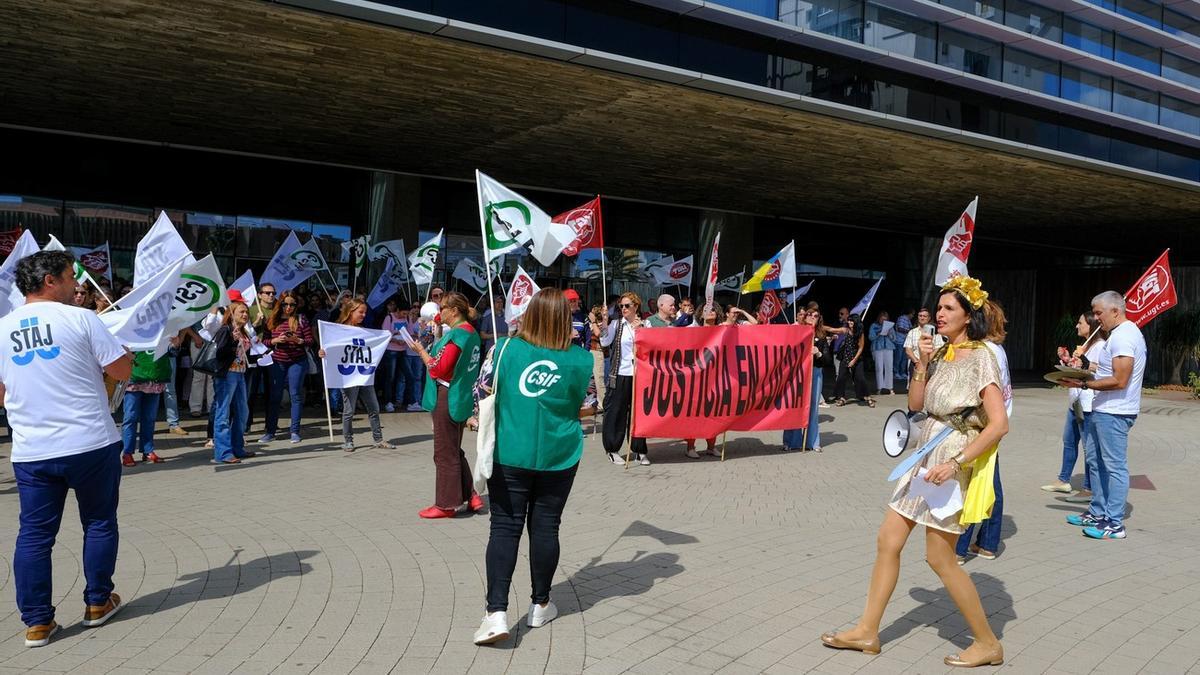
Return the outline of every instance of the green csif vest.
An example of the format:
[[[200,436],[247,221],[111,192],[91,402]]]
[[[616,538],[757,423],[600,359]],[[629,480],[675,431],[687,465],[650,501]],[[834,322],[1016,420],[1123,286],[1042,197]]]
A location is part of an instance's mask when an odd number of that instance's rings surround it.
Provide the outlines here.
[[[481,341],[477,332],[456,326],[444,334],[442,338],[435,343],[430,353],[435,358],[441,353],[447,343],[453,342],[460,350],[448,391],[448,406],[451,419],[459,423],[465,422],[472,414],[474,407],[473,390],[481,364]],[[428,411],[432,411],[436,405],[439,384],[427,373],[425,387],[422,399],[422,407]]]

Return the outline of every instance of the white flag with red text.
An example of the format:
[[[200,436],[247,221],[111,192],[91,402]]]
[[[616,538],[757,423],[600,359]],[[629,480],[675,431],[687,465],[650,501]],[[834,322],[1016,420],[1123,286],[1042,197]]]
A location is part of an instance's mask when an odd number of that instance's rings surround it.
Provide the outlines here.
[[[957,276],[968,276],[967,263],[972,243],[976,217],[976,211],[979,199],[977,195],[959,218],[949,229],[945,235],[935,274],[934,285],[939,288],[943,286],[951,279]]]

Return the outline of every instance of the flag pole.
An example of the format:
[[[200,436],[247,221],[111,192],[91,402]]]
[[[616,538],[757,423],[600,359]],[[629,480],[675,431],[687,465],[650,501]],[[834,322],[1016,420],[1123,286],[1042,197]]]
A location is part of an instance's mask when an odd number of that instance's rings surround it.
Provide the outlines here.
[[[100,294],[108,303],[111,308],[112,300],[105,294],[103,290],[85,268],[83,270],[84,277]]]
[[[488,293],[489,303],[492,302],[493,295],[493,291],[491,269],[491,258],[488,246],[485,221],[481,210],[481,218],[480,222],[481,232],[481,243],[483,252],[485,272],[487,279]],[[498,334],[495,311],[490,312],[491,317],[493,341]],[[477,196],[479,188],[479,171],[476,169],[476,174]]]
[[[721,462],[725,461],[725,455],[727,436],[727,431],[722,433],[722,437]]]
[[[607,293],[606,270],[606,260],[605,249],[601,245],[600,249],[602,280],[602,292],[601,303],[599,303],[605,307],[606,316],[607,314],[607,299],[608,293]]]
[[[624,470],[628,471],[632,454],[632,446],[634,441],[633,432],[633,425],[635,410],[636,382],[637,363],[636,356],[636,341],[634,341],[632,347],[633,355],[633,372],[631,376],[631,388],[629,416],[628,438],[628,442],[625,460]]]
[[[329,433],[330,442],[335,442],[330,400],[328,383],[326,381],[324,363],[326,357],[321,356],[322,368],[322,382],[324,393]],[[317,338],[318,344],[322,344],[320,330],[320,322],[317,322]]]
[[[332,296],[328,292],[327,288],[321,279],[319,273],[315,275],[318,281],[326,295],[331,305],[335,304]],[[340,288],[339,291],[340,294]]]
[[[740,310],[740,303],[742,298],[745,281],[744,276],[746,269],[746,265],[743,265],[743,269],[741,277],[741,282],[739,286],[737,305],[736,305]]]

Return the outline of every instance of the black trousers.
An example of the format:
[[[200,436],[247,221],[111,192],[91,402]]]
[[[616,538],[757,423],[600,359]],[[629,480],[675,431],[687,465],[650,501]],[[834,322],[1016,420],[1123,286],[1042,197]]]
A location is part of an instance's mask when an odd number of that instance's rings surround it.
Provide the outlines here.
[[[487,612],[507,611],[509,594],[523,528],[527,527],[529,532],[529,556],[532,585],[531,602],[542,604],[548,602],[552,581],[560,556],[559,533],[562,512],[572,487],[578,465],[559,471],[539,471],[508,466],[496,463],[488,483],[490,498],[490,536],[486,551],[487,593]]]
[[[845,398],[848,382],[853,378],[855,397],[864,402],[868,397],[868,392],[862,359],[860,358],[852,368],[845,362],[838,371],[834,389],[834,398]]]
[[[248,369],[247,382],[247,406],[249,411],[245,427],[247,432],[253,424],[256,406],[260,408],[265,415],[269,401],[272,385],[271,368],[260,366]]]
[[[632,384],[633,377],[617,375],[615,386],[607,389],[603,407],[604,411],[602,431],[602,440],[605,451],[611,453],[619,451],[624,441],[629,425],[633,401]],[[647,454],[646,439],[634,437],[631,441],[631,452],[639,454]]]

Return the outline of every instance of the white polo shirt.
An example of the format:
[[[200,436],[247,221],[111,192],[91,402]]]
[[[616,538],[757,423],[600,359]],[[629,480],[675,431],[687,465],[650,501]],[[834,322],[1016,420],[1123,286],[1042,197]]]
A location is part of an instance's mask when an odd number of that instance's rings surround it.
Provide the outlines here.
[[[1126,320],[1111,330],[1107,341],[1098,354],[1096,378],[1112,377],[1113,373],[1112,364],[1115,357],[1133,357],[1132,373],[1127,386],[1123,389],[1100,391],[1096,391],[1092,406],[1092,411],[1118,415],[1137,415],[1140,411],[1141,392],[1146,358],[1146,345],[1141,331],[1132,321]]]

